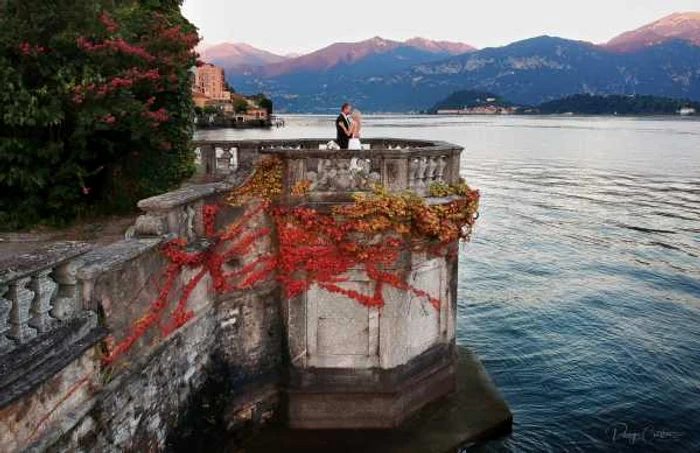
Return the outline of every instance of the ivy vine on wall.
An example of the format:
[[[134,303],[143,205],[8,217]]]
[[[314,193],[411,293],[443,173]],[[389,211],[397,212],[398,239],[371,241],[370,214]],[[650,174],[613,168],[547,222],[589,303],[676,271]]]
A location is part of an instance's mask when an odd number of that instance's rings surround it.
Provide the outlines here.
[[[270,156],[260,161],[246,183],[231,193],[227,201],[235,206],[246,205],[245,213],[235,222],[218,232],[215,227],[219,206],[205,206],[203,214],[207,239],[194,249],[183,239],[170,240],[162,248],[168,263],[157,297],[146,314],[135,323],[127,336],[117,343],[111,343],[104,359],[106,365],[112,364],[133,346],[149,329],[160,326],[162,335],[167,336],[188,322],[195,315],[188,308],[189,297],[204,277],[210,276],[213,288],[218,293],[245,291],[264,281],[277,280],[287,298],[292,299],[301,295],[314,285],[330,292],[340,294],[364,306],[381,307],[385,304],[384,289],[389,287],[410,293],[440,310],[438,297],[410,284],[405,271],[400,265],[403,254],[410,252],[455,259],[455,241],[469,238],[479,206],[479,192],[462,183],[455,186],[437,184],[431,187],[431,196],[442,198],[441,203],[433,204],[411,192],[393,194],[378,186],[373,192],[357,194],[353,203],[337,205],[329,212],[322,212],[303,205],[304,191],[298,191],[299,206],[290,207],[277,202],[282,192],[282,164],[279,159]],[[373,282],[373,291],[369,294],[348,288],[346,274],[352,269],[362,269]],[[276,251],[269,251],[270,244],[260,247],[273,233],[277,241]],[[192,271],[193,276],[179,288],[175,283],[182,280],[184,270]],[[234,260],[240,263],[236,268],[229,267]],[[274,227],[259,227],[263,223]]]

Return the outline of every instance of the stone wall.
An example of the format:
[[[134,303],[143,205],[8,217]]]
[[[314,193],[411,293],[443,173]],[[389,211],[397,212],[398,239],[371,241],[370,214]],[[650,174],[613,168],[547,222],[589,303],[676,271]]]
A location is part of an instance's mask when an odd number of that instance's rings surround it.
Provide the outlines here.
[[[165,338],[157,326],[149,330],[111,366],[103,364],[106,342],[118,343],[131,334],[135,323],[148,312],[156,297],[167,261],[160,249],[171,229],[189,236],[195,245],[201,232],[199,213],[191,219],[180,216],[187,206],[221,202],[231,184],[190,188],[147,201],[147,215],[130,234],[131,238],[102,248],[79,247],[80,251],[69,256],[79,314],[49,331],[23,343],[12,342],[11,347],[0,354],[0,381],[32,383],[24,386],[17,384],[4,386],[0,392],[0,452],[33,451],[102,452],[184,450],[203,418],[219,432],[244,433],[275,417],[279,400],[283,338],[276,281],[269,280],[248,291],[216,294],[209,276],[200,281],[191,296],[188,306],[194,313],[194,318]],[[175,286],[174,301],[197,269],[183,272]],[[219,218],[230,223],[240,215],[240,209],[225,208]],[[257,247],[253,255],[269,252],[273,241],[265,240]],[[1,275],[9,280],[26,277],[15,272]],[[53,279],[56,272],[40,271]],[[57,294],[48,298],[57,306]]]

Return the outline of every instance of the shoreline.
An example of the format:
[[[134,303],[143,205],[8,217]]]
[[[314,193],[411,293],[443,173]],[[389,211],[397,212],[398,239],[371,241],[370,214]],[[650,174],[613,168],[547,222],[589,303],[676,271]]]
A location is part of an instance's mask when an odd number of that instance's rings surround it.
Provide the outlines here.
[[[601,114],[575,114],[571,115],[561,114],[512,114],[506,115],[484,114],[457,114],[443,115],[423,113],[399,112],[389,112],[367,113],[363,112],[363,115],[370,118],[391,117],[432,118],[477,118],[481,119],[488,118],[512,118],[559,119],[593,119],[597,118],[614,119],[674,120],[681,121],[693,121],[700,122],[700,115],[685,116],[677,115],[623,115]],[[308,112],[290,113],[284,113],[285,118],[304,117],[335,118],[336,114],[318,113]],[[231,129],[224,126],[222,129]],[[197,129],[200,130],[206,130],[206,128]]]

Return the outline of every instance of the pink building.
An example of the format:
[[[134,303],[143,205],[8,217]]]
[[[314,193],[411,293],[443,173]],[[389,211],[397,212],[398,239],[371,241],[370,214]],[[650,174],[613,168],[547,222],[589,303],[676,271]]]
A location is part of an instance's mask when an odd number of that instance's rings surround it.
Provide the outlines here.
[[[210,64],[204,64],[203,66],[196,68],[195,74],[193,92],[202,94],[212,100],[225,101],[231,100],[231,94],[226,88],[225,76],[224,69]]]

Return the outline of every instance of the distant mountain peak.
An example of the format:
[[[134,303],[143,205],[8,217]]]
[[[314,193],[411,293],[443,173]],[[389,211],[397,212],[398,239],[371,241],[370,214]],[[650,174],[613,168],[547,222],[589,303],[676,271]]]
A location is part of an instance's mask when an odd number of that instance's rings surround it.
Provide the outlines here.
[[[340,65],[351,66],[368,58],[380,55],[389,55],[393,52],[409,49],[414,52],[427,56],[434,55],[438,57],[460,54],[465,52],[472,48],[463,44],[424,40],[419,41],[411,40],[404,42],[396,41],[377,36],[357,42],[337,42],[314,52],[263,67],[258,73],[266,77],[274,77],[295,72],[327,71]]]
[[[373,44],[381,46],[388,46],[394,44],[395,44],[395,42],[381,37],[380,36],[376,36],[366,41],[373,43],[371,44]]]
[[[227,68],[231,67],[246,66],[258,66],[281,62],[288,58],[256,48],[248,43],[236,43],[224,42],[219,44],[204,46],[200,52],[202,60],[211,63]]]
[[[452,55],[457,55],[475,51],[478,49],[466,43],[446,41],[437,41],[428,39],[421,37],[415,37],[405,41],[404,44],[424,50],[436,53],[444,53]]]
[[[639,28],[622,34],[609,41],[604,47],[619,52],[630,52],[657,45],[669,40],[678,39],[687,41],[694,45],[700,46],[700,12],[678,12],[662,18],[656,21]]]

